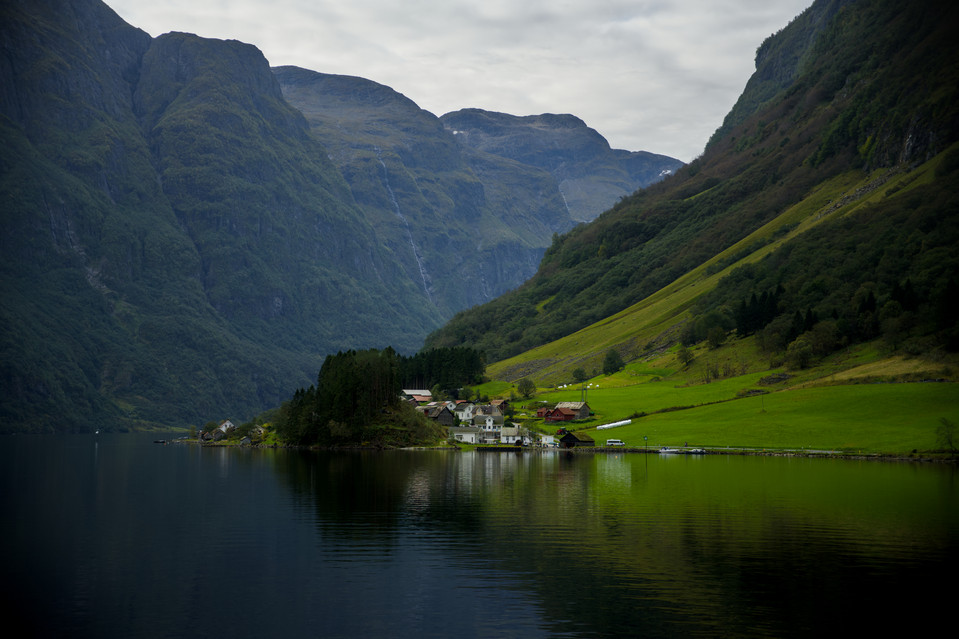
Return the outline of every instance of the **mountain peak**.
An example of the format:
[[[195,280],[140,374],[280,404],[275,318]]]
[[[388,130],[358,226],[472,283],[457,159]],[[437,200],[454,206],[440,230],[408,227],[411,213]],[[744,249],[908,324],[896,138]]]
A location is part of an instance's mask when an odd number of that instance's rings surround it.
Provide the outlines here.
[[[682,166],[682,162],[669,157],[643,152],[613,150],[605,138],[579,118],[568,114],[547,114],[518,116],[472,108],[444,114],[440,119],[460,143],[480,151],[528,164],[549,171],[557,181],[573,218],[580,221],[589,221],[622,197],[659,180]]]

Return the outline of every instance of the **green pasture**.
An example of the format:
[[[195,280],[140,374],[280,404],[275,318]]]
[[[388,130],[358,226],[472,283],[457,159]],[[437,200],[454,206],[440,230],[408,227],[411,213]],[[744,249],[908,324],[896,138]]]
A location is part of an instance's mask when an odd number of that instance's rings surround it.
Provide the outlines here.
[[[758,388],[757,381],[769,371],[702,384],[687,386],[672,380],[649,381],[628,386],[599,387],[587,388],[585,398],[596,415],[594,420],[596,424],[621,420],[638,413],[651,413],[677,407],[689,407],[733,399],[742,390]],[[553,403],[563,401],[581,401],[584,395],[578,385],[567,389],[541,393],[533,400],[524,404],[534,404],[537,400]]]
[[[542,390],[533,399],[520,403],[519,414],[529,416],[541,402],[580,401],[585,397],[595,415],[589,420],[568,425],[575,430],[588,430],[599,443],[609,438],[623,439],[631,446],[643,446],[643,435],[649,436],[648,446],[689,446],[812,449],[874,453],[904,453],[937,450],[936,431],[943,417],[959,425],[959,383],[920,383],[917,379],[953,379],[954,360],[931,361],[918,358],[882,357],[875,343],[862,344],[832,355],[814,368],[788,372],[788,380],[767,386],[760,383],[761,378],[785,372],[780,368],[768,369],[751,339],[731,341],[715,351],[700,347],[693,349],[696,358],[690,366],[682,369],[672,349],[649,361],[635,361],[611,376],[599,375],[582,384]],[[728,362],[744,368],[746,373],[704,383],[701,376],[705,361]],[[632,425],[596,432],[596,426],[632,418]]]
[[[515,393],[515,385],[505,381],[497,380],[493,380],[482,384],[471,387],[477,396],[483,396],[508,398],[511,391]]]
[[[650,447],[673,446],[738,447],[781,449],[805,449],[871,453],[901,453],[936,450],[936,430],[943,417],[959,425],[959,384],[948,383],[909,383],[825,386],[771,393],[642,417],[623,427],[590,432],[598,442],[611,438],[623,439],[630,446],[642,447],[644,434]],[[589,402],[596,410],[618,415],[628,400],[611,392],[590,394]],[[705,399],[710,396],[705,392],[698,397]],[[652,397],[656,393],[650,392],[642,397]]]

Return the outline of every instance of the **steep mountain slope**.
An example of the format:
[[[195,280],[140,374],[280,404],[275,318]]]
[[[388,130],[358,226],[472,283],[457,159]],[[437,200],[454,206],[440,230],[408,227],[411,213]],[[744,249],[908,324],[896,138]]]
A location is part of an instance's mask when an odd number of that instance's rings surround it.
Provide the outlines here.
[[[0,422],[12,428],[39,430],[83,430],[145,424],[182,424],[230,415],[248,415],[279,402],[291,389],[309,382],[326,353],[365,344],[390,343],[403,350],[416,350],[424,330],[439,323],[440,316],[413,282],[400,276],[402,263],[375,239],[374,221],[367,218],[301,114],[286,103],[264,57],[252,46],[173,33],[155,39],[126,24],[100,1],[3,3],[0,77],[0,192],[3,219],[0,312],[3,330],[0,336]]]
[[[783,334],[795,338],[791,324],[798,311],[803,318],[830,318],[836,344],[869,337],[896,325],[913,348],[926,350],[955,343],[955,315],[950,316],[950,293],[959,274],[956,254],[956,153],[948,153],[959,137],[959,55],[954,44],[958,14],[951,2],[818,2],[760,48],[757,72],[734,111],[700,158],[671,177],[623,201],[589,225],[559,238],[546,254],[538,272],[526,285],[491,304],[460,314],[427,340],[430,345],[470,344],[484,349],[492,361],[565,337],[493,369],[509,378],[529,374],[558,380],[579,363],[595,363],[610,346],[631,357],[681,338],[701,339],[710,328],[757,330],[736,320],[752,294],[769,296],[780,284],[774,316]],[[574,333],[606,317],[588,331]]]
[[[547,114],[522,117],[473,109],[465,109],[443,115],[440,119],[445,127],[456,135],[456,139],[466,146],[546,170],[554,177],[573,218],[578,221],[589,221],[611,206],[620,198],[666,177],[682,166],[682,162],[669,157],[650,153],[613,150],[602,136],[575,116]]]
[[[349,185],[354,200],[374,222],[376,237],[401,261],[408,280],[417,282],[427,302],[448,319],[455,311],[487,301],[522,284],[534,271],[553,234],[567,231],[573,224],[554,179],[544,170],[461,148],[437,118],[390,88],[361,78],[324,74],[291,66],[273,69],[287,101],[303,113]]]
[[[0,422],[4,430],[71,431],[196,423],[227,416],[239,420],[279,403],[294,388],[310,384],[324,355],[346,349],[391,346],[406,354],[418,349],[427,333],[460,309],[484,302],[521,284],[535,269],[553,236],[574,226],[555,178],[548,170],[461,145],[437,118],[389,88],[364,80],[289,68],[273,70],[255,46],[174,32],[155,38],[127,24],[99,0],[41,0],[0,4],[0,251]]]

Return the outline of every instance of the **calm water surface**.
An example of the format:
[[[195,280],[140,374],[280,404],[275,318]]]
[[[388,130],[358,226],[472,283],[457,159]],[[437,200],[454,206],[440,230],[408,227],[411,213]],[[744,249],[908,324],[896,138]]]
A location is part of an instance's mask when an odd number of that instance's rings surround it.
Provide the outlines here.
[[[802,636],[903,628],[932,630],[953,609],[959,540],[959,485],[954,467],[938,465],[720,456],[509,454],[398,451],[379,453],[308,453],[280,450],[233,450],[157,444],[139,435],[4,438],[0,454],[3,525],[3,606],[10,626],[20,620],[38,636],[97,637],[407,637]]]

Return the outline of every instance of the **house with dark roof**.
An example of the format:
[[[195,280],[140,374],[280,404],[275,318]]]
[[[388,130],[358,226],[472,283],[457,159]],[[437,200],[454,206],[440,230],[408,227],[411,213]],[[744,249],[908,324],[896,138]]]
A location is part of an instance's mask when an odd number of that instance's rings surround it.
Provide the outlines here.
[[[593,438],[583,433],[568,431],[560,440],[560,445],[564,448],[587,447],[595,446],[595,442]]]
[[[444,404],[438,404],[440,405],[426,406],[419,406],[415,408],[424,413],[427,417],[437,422],[446,426],[452,426],[455,420],[453,412]]]
[[[502,416],[486,415],[475,415],[472,424],[481,430],[480,437],[480,443],[499,443],[501,431],[504,423]]]

